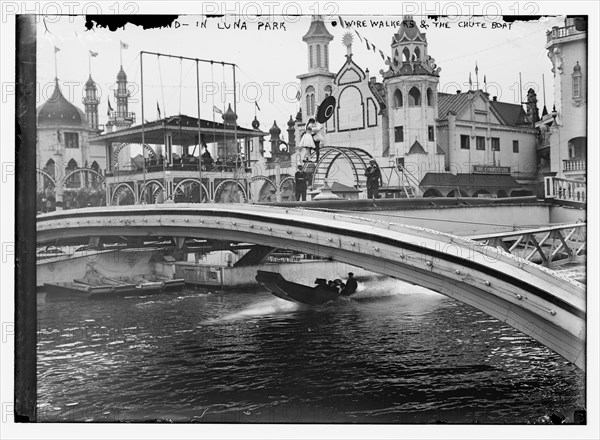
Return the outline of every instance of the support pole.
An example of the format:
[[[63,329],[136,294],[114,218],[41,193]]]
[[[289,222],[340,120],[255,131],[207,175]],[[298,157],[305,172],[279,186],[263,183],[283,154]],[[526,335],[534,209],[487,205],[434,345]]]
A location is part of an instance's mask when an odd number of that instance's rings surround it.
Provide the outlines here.
[[[197,115],[198,133],[199,161],[198,159],[199,182],[199,203],[202,203],[203,199],[202,194],[202,158],[201,136],[200,113],[200,98],[199,65],[199,61],[200,60],[196,59],[196,65],[197,87]]]
[[[144,127],[145,123],[144,114],[144,105],[143,72],[143,50],[140,54],[140,82],[141,104],[141,117],[142,121],[141,130],[142,141],[143,159],[143,181],[142,192],[146,187],[146,160],[145,137],[145,132]],[[140,194],[140,201],[144,195],[145,194]]]

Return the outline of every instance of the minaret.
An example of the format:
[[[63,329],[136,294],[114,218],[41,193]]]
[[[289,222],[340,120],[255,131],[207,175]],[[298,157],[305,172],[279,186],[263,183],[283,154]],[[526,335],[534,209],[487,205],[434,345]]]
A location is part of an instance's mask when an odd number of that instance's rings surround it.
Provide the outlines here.
[[[409,156],[413,154],[426,154],[428,167],[434,167],[436,160],[437,146],[436,120],[437,116],[437,90],[440,69],[436,65],[427,52],[427,42],[426,35],[422,33],[411,15],[404,16],[402,25],[393,37],[391,45],[392,58],[386,63],[389,67],[387,72],[380,71],[384,76],[383,83],[386,90],[389,124],[390,152],[400,157]],[[423,172],[428,172],[423,166]]]
[[[277,125],[275,120],[273,125],[269,131],[270,135],[271,151],[271,156],[273,160],[278,157],[280,153],[279,148],[281,129]]]
[[[291,153],[295,148],[296,143],[295,140],[295,122],[291,115],[290,114],[290,118],[287,123],[288,140],[289,150]]]
[[[306,116],[306,121],[310,117],[315,115],[316,109],[319,104],[325,97],[325,87],[333,84],[334,74],[329,71],[329,53],[328,46],[329,42],[333,40],[333,36],[329,33],[321,16],[315,15],[312,19],[308,32],[304,35],[303,40],[307,45],[308,73],[297,76],[300,80],[301,94],[302,100],[301,104],[302,114]]]
[[[99,126],[98,117],[98,110],[99,100],[97,96],[97,87],[90,74],[90,76],[88,80],[85,85],[85,96],[82,100],[85,107],[85,111],[86,115],[90,128],[97,130]]]
[[[116,130],[130,127],[135,121],[135,113],[128,112],[128,100],[130,93],[127,87],[127,76],[124,71],[122,65],[117,75],[117,88],[114,92],[116,103],[116,112],[110,116],[107,126],[114,126]]]

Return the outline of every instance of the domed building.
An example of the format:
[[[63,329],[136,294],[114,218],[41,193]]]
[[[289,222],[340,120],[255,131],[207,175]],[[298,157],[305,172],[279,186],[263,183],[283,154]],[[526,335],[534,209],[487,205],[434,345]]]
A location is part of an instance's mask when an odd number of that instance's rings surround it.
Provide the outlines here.
[[[61,90],[58,79],[55,79],[54,91],[48,100],[37,109],[37,131],[36,156],[38,175],[38,191],[41,197],[41,207],[44,211],[55,208],[56,191],[65,193],[65,208],[78,206],[74,193],[83,188],[99,190],[103,180],[102,174],[106,166],[106,156],[103,146],[90,144],[88,140],[99,132],[97,122],[97,101],[84,99],[88,115],[66,99]],[[86,84],[86,95],[95,86],[91,77]],[[91,115],[94,125],[89,123]]]

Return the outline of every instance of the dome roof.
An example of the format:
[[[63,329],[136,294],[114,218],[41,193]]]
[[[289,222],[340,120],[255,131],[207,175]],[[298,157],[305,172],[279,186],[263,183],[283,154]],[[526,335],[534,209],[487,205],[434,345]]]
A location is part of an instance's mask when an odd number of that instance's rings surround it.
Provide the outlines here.
[[[272,137],[278,138],[281,133],[281,129],[277,126],[277,124],[275,120],[274,123],[269,132],[270,133]]]
[[[581,71],[581,66],[580,66],[578,61],[577,61],[575,66],[574,67],[574,72],[576,73],[580,73]]]
[[[226,125],[234,125],[236,124],[237,116],[234,112],[231,107],[230,103],[227,110],[222,116],[223,120]]]
[[[43,105],[38,108],[37,115],[37,124],[50,124],[54,125],[58,124],[69,125],[87,125],[85,114],[79,109],[68,101],[63,95],[58,84],[58,80],[56,80],[54,91],[52,95]]]
[[[256,116],[255,117],[253,121],[252,120],[252,125],[253,129],[258,130],[260,126],[260,122],[258,120]]]
[[[89,78],[85,84],[85,87],[88,88],[95,88],[96,86],[94,81],[90,74]]]
[[[291,115],[290,114],[290,118],[287,122],[288,127],[289,129],[293,129],[295,125],[295,122]]]

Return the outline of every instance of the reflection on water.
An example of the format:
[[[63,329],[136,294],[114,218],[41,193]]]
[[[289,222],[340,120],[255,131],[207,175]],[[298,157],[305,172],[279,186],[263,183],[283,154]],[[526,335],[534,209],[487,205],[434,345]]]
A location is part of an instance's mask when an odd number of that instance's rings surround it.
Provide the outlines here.
[[[266,293],[214,293],[187,291],[181,293],[100,301],[43,301],[39,303],[38,370],[39,418],[48,421],[69,421],[162,420],[207,422],[422,423],[438,420],[454,423],[524,423],[556,411],[572,419],[573,411],[584,404],[584,374],[530,338],[472,308],[432,292],[390,280],[363,285],[355,297],[319,307],[308,307],[284,301]]]

